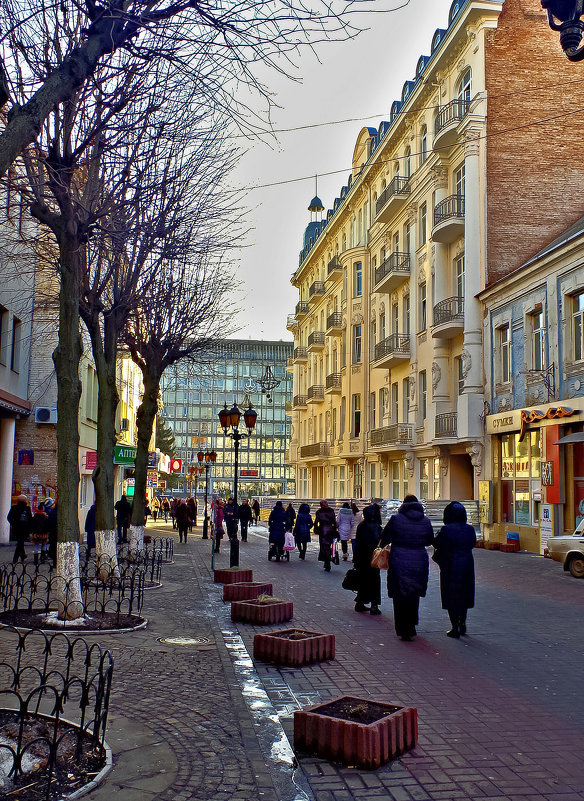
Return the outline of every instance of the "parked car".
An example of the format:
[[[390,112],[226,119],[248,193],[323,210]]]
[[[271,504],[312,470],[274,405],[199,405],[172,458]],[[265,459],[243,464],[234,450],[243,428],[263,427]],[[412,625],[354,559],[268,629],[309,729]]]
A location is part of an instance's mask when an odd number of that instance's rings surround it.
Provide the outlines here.
[[[565,571],[569,571],[572,576],[576,578],[584,578],[584,519],[582,519],[572,535],[562,536],[555,536],[548,539],[547,547],[549,556],[555,561],[562,563]]]

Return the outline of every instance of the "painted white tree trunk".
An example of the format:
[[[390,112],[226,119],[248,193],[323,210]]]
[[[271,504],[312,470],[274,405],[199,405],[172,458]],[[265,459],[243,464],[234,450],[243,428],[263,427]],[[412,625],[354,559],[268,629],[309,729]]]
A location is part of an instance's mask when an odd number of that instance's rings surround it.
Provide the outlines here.
[[[104,579],[110,576],[119,577],[120,573],[118,564],[116,543],[117,539],[117,534],[116,530],[99,530],[95,532],[96,552],[96,557],[99,577]]]
[[[81,591],[79,556],[79,542],[57,542],[57,574],[54,580],[55,597],[58,602],[58,615],[60,620],[74,620],[84,615]]]
[[[130,559],[137,557],[144,549],[144,538],[145,526],[141,525],[137,526],[131,525],[129,529],[129,553]]]

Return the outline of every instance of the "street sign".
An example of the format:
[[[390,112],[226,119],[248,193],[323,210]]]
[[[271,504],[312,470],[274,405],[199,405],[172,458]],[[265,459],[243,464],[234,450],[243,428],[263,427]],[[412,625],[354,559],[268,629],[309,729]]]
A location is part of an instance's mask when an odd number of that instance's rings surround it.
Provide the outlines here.
[[[133,446],[123,445],[115,445],[114,464],[133,467],[134,465],[137,449]]]

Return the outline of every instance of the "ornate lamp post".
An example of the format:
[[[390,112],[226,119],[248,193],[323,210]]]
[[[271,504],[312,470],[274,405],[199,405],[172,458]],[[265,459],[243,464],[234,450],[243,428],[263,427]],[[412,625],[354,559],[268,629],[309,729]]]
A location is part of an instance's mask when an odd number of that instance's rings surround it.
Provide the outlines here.
[[[223,429],[225,436],[229,436],[233,440],[235,452],[234,475],[234,487],[233,492],[235,504],[237,502],[238,480],[238,464],[239,444],[242,439],[251,435],[256,423],[257,415],[250,402],[249,408],[243,413],[244,422],[248,432],[239,432],[239,425],[242,413],[238,406],[234,403],[233,407],[228,410],[227,403],[219,413],[220,424]],[[231,427],[231,431],[227,430]]]
[[[199,451],[197,454],[197,458],[199,462],[199,471],[205,470],[205,488],[204,511],[203,533],[202,538],[204,539],[208,539],[208,500],[209,478],[209,471],[212,463],[213,465],[217,458],[217,454],[214,450],[208,451]]]
[[[580,18],[584,12],[584,0],[541,0],[542,8],[547,11],[548,21],[551,29],[560,33],[560,43],[565,54],[569,60],[576,62],[584,59],[584,46],[582,46],[582,40],[584,33],[584,24]]]

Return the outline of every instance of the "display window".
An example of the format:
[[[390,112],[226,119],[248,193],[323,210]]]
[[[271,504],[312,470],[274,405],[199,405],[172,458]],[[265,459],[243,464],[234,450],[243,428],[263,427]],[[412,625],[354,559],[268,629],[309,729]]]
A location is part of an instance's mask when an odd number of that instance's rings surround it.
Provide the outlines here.
[[[542,434],[540,429],[529,432],[521,441],[518,434],[502,435],[500,442],[501,453],[499,478],[501,482],[501,522],[525,526],[536,525],[539,518],[539,507],[541,486],[540,482],[542,451]]]

